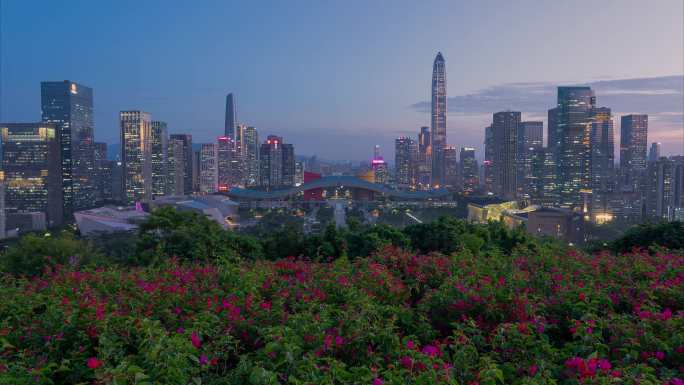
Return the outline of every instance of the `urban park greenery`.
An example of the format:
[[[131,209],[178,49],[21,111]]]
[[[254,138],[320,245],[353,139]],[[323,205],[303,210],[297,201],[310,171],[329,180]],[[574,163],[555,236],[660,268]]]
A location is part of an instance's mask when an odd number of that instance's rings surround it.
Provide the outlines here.
[[[84,240],[68,233],[26,237],[10,246],[0,257],[0,384],[416,384],[492,385],[497,384],[684,384],[684,252],[672,240],[682,236],[681,224],[660,225],[658,232],[666,237],[639,236],[639,231],[653,231],[652,227],[637,228],[602,251],[589,253],[551,241],[532,238],[517,230],[508,230],[499,224],[477,225],[447,218],[401,230],[387,226],[365,226],[356,222],[341,231],[330,226],[318,235],[306,235],[286,225],[269,235],[247,235],[226,231],[202,216],[165,209],[155,212],[137,233],[117,238]]]

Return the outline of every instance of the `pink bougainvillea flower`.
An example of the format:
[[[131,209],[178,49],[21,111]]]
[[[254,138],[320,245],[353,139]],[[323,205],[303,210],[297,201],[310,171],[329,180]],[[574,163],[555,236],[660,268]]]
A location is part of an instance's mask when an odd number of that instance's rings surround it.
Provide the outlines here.
[[[438,355],[439,353],[439,349],[436,347],[432,345],[427,345],[423,348],[422,352],[427,355],[431,357],[434,357]]]
[[[183,327],[178,327],[176,330],[177,333],[180,334],[184,334],[185,330]]]
[[[657,351],[655,354],[655,358],[661,361],[665,359],[665,353],[661,351]]]
[[[91,357],[87,359],[86,363],[88,368],[92,369],[96,369],[100,367],[102,365],[102,361],[101,361],[95,357]]]
[[[413,362],[412,358],[407,356],[402,356],[399,361],[401,365],[405,368],[409,370],[411,370],[413,366]]]
[[[190,338],[191,338],[191,342],[193,346],[197,349],[201,348],[202,342],[198,334],[194,331],[193,331]]]
[[[339,336],[336,336],[335,339],[335,345],[338,346],[338,347],[343,345],[344,344],[344,340],[343,337]]]
[[[206,365],[209,361],[206,355],[202,354],[201,356],[200,354],[199,362],[202,366]]]
[[[408,340],[406,344],[406,346],[408,349],[413,350],[415,347],[415,345],[413,341],[412,340]]]
[[[660,319],[664,321],[666,321],[672,318],[672,313],[671,309],[667,308],[660,314]]]
[[[600,359],[598,362],[598,368],[602,370],[605,373],[607,373],[612,367],[611,363],[608,360],[604,359]]]
[[[537,373],[538,369],[537,365],[531,365],[528,369],[528,371],[530,376],[534,376]]]
[[[579,294],[579,299],[580,301],[584,301],[586,300],[586,296],[585,293],[581,292]]]
[[[373,381],[372,385],[383,385],[383,380],[377,377],[376,377]]]

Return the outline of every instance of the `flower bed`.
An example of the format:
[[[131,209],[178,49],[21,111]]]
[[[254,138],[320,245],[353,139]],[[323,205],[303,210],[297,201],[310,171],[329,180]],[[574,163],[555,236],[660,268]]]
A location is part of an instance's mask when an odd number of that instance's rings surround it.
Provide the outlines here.
[[[374,384],[659,384],[682,385],[684,376],[684,254],[635,252],[617,256],[606,253],[593,256],[571,251],[559,256],[544,252],[531,256],[414,255],[388,248],[372,257],[321,263],[290,259],[222,265],[189,265],[170,261],[162,268],[77,270],[61,266],[29,281],[5,276],[0,287],[0,383],[5,384]]]

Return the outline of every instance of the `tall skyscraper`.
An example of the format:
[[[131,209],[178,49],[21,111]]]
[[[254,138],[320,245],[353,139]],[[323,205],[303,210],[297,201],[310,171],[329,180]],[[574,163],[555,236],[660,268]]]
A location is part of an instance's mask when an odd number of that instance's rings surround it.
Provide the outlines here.
[[[485,128],[485,139],[484,143],[485,149],[485,154],[483,166],[484,190],[488,193],[494,193],[494,171],[495,149],[493,129],[491,125]]]
[[[296,163],[295,158],[294,146],[292,144],[282,143],[282,182],[283,186],[294,186],[295,184],[296,169],[295,164]]]
[[[591,195],[591,142],[592,116],[596,102],[595,94],[590,87],[558,87],[557,105],[555,121],[556,131],[555,150],[557,173],[557,181],[561,206],[579,208],[587,203],[587,195]]]
[[[614,189],[614,135],[613,120],[610,108],[603,107],[599,108],[595,108],[592,115],[591,143],[592,193],[592,201],[591,214],[595,221],[599,221],[604,220],[609,213],[609,195]]]
[[[653,142],[651,145],[648,157],[649,162],[653,162],[657,161],[660,157],[661,151],[661,143],[659,142]]]
[[[167,194],[168,170],[168,134],[166,122],[160,121],[152,121],[151,148],[152,185],[152,192],[153,196],[163,196]]]
[[[430,184],[432,172],[432,157],[431,136],[430,127],[422,126],[418,138],[418,154],[417,175],[417,183],[421,186],[427,186]]]
[[[400,187],[408,187],[414,184],[413,179],[415,166],[414,163],[416,147],[416,143],[413,139],[403,136],[402,136],[395,139],[395,160],[396,182]]]
[[[205,194],[210,194],[218,192],[219,175],[218,170],[218,144],[214,143],[202,143],[199,154],[199,192]]]
[[[553,152],[547,148],[538,148],[532,152],[531,163],[532,163],[531,176],[526,182],[528,187],[527,193],[529,196],[529,203],[532,204],[546,206],[553,206],[558,204],[558,191],[556,183],[556,169],[555,158]]]
[[[168,177],[166,185],[167,189],[167,195],[176,196],[180,196],[185,195],[185,168],[187,154],[185,150],[184,141],[172,135],[170,136],[168,150],[168,168],[167,166]]]
[[[460,152],[460,171],[462,183],[462,189],[465,194],[472,194],[477,190],[479,183],[479,177],[478,164],[475,155],[475,148],[469,147],[461,147]]]
[[[269,135],[264,143],[260,147],[260,170],[259,174],[260,180],[260,185],[264,188],[269,190],[294,185],[295,164],[294,155],[294,147],[290,144],[284,144],[282,138],[274,135]]]
[[[647,161],[646,155],[647,147],[648,115],[642,114],[633,114],[621,117],[620,163],[620,169],[623,186],[630,190],[637,190],[640,177],[646,169]]]
[[[517,131],[516,167],[517,183],[516,181],[518,199],[522,201],[528,201],[530,196],[530,190],[532,187],[529,183],[532,177],[532,159],[534,152],[538,149],[543,147],[543,121],[522,121]]]
[[[242,125],[238,125],[236,136],[237,153],[240,158],[243,178],[242,184],[246,186],[255,186],[260,184],[260,178],[259,174],[260,168],[260,149],[257,129],[254,127]]]
[[[235,185],[240,184],[241,179],[241,169],[239,160],[237,156],[236,146],[233,140],[226,136],[218,137],[217,144],[218,144],[217,151],[218,181],[218,191],[227,191]]]
[[[8,212],[44,212],[50,225],[56,225],[61,223],[63,218],[63,194],[61,180],[60,146],[55,123],[0,123],[0,131],[2,138],[2,181],[5,185],[5,207]]]
[[[454,188],[458,188],[460,183],[460,176],[458,163],[459,153],[455,146],[445,146],[443,151],[444,155],[444,181],[443,186]]]
[[[236,101],[233,93],[229,93],[226,97],[225,120],[225,136],[235,140],[236,138],[235,132],[237,124],[236,105]]]
[[[122,193],[124,200],[127,204],[132,204],[138,201],[148,200],[152,198],[152,176],[151,153],[151,119],[149,113],[141,111],[120,111],[120,117],[121,139],[121,155],[123,170],[123,189]]]
[[[108,160],[107,153],[107,143],[101,142],[94,142],[94,164],[95,204],[100,205],[108,201],[112,200],[112,161]]]
[[[173,153],[174,159],[170,164],[173,168],[173,174],[172,179],[175,186],[173,195],[183,195],[192,194],[193,190],[193,160],[192,137],[190,134],[173,134],[169,136],[174,145]],[[182,193],[178,187],[177,183],[181,181],[182,180],[183,186]]]
[[[192,184],[192,193],[200,192],[200,174],[201,154],[201,150],[196,150],[198,151],[193,151],[192,158],[192,172],[191,176]]]
[[[69,216],[76,210],[92,207],[95,201],[94,186],[94,152],[93,94],[92,89],[71,81],[70,80],[41,82],[41,101],[42,121],[55,124],[60,142],[64,215]]]
[[[517,148],[518,129],[521,121],[521,113],[516,111],[504,111],[493,114],[492,128],[493,156],[493,182],[494,193],[505,199],[514,199],[516,195],[516,170]]]
[[[665,158],[663,157],[654,162],[649,163],[645,172],[646,178],[645,210],[647,218],[671,221],[681,219],[681,214],[684,209],[684,198],[682,190],[684,189],[684,158],[680,157]]]
[[[432,158],[432,185],[439,185],[444,184],[445,173],[444,156],[444,149],[447,143],[446,132],[446,117],[447,113],[446,90],[446,77],[445,60],[439,51],[433,63],[432,86],[431,115],[431,136]]]

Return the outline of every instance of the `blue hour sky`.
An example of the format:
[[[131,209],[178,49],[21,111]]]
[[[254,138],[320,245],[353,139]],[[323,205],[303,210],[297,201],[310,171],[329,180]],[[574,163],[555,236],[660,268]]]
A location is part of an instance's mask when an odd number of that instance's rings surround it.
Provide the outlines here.
[[[684,4],[683,0],[521,1],[466,0],[462,1],[207,1],[140,0],[136,1],[63,1],[0,0],[1,121],[35,121],[40,119],[40,81],[69,79],[94,88],[96,140],[118,143],[118,110],[141,109],[152,113],[153,119],[167,121],[171,133],[192,133],[195,142],[212,141],[223,131],[225,93],[235,92],[238,104],[238,121],[258,127],[260,135],[277,134],[294,144],[298,154],[317,154],[324,159],[369,159],[374,144],[380,144],[385,157],[393,157],[393,139],[399,135],[416,135],[420,125],[428,125],[431,67],[437,50],[446,58],[448,101],[447,139],[451,145],[476,147],[481,154],[484,128],[495,111],[507,109],[521,110],[525,119],[545,119],[545,111],[554,105],[557,85],[590,84],[596,89],[599,104],[613,108],[614,113],[647,112],[650,116],[649,142],[662,141],[664,153],[684,153]],[[615,129],[619,136],[619,117]]]

